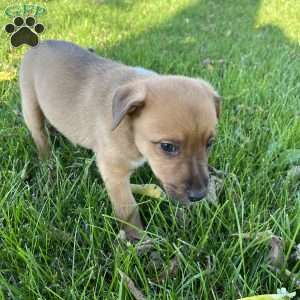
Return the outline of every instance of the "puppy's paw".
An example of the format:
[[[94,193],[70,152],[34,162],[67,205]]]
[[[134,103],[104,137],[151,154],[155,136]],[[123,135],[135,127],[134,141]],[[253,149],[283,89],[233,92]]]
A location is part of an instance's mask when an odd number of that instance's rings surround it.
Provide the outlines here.
[[[142,235],[136,236],[136,234],[132,235],[128,234],[129,233],[124,230],[120,230],[120,231],[117,236],[117,240],[121,241],[122,243],[126,243],[127,246],[132,245],[134,246],[138,254],[140,255],[153,249],[155,244],[154,240],[150,238],[144,232]]]
[[[124,228],[126,229],[121,229],[117,236],[118,239],[122,241],[127,241],[133,243],[131,244],[135,244],[137,243],[141,240],[142,240],[144,235],[142,231],[141,230],[139,231],[133,228]]]

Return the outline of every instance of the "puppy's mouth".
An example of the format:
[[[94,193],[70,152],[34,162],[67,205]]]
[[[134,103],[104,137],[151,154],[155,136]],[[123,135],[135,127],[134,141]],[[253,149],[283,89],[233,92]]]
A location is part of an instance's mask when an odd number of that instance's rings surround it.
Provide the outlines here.
[[[162,184],[163,188],[167,194],[167,195],[175,205],[179,204],[179,205],[187,207],[191,206],[195,202],[191,202],[188,197],[188,196],[184,194],[177,191],[174,185],[166,184]]]
[[[206,199],[209,192],[209,187],[211,183],[211,175],[217,172],[218,171],[209,165],[208,164],[209,174],[209,181],[207,186],[199,190],[193,191],[188,193],[186,190],[185,186],[181,185],[177,185],[170,183],[165,183],[161,181],[160,180],[160,184],[166,193],[167,195],[175,204],[179,204],[185,206],[190,206],[201,202]]]
[[[192,202],[188,199],[188,197],[181,196],[177,196],[179,195],[173,192],[167,191],[166,190],[167,194],[172,201],[175,205],[179,204],[179,205],[187,207],[191,206],[194,203]]]

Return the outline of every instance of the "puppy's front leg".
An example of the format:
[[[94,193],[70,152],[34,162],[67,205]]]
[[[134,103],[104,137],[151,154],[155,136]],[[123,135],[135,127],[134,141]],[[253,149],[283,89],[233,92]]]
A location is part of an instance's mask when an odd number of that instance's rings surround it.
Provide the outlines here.
[[[125,231],[128,238],[133,240],[137,240],[141,238],[141,233],[140,235],[139,229],[143,229],[143,227],[138,209],[137,204],[132,194],[130,183],[130,170],[126,167],[121,164],[123,163],[118,164],[110,162],[97,156],[97,164],[109,194],[113,209],[117,218],[124,222],[122,225]]]

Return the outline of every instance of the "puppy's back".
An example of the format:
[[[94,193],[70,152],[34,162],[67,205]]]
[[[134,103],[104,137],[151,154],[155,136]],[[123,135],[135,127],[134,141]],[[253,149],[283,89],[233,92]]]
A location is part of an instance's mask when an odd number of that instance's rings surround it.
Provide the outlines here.
[[[69,82],[74,89],[72,79],[76,79],[79,83],[84,81],[87,77],[91,78],[93,70],[97,72],[104,72],[113,67],[116,63],[98,56],[72,43],[63,41],[49,40],[40,43],[37,47],[30,49],[25,55],[21,65],[20,74],[21,80],[31,79],[35,81],[35,87],[43,83],[43,79],[46,79],[49,87],[53,81],[56,83],[63,83],[66,89]]]
[[[99,101],[102,101],[103,93],[96,91],[104,85],[101,79],[107,76],[100,76],[109,72],[120,65],[107,59],[102,58],[74,44],[62,41],[51,41],[42,42],[36,47],[29,50],[25,55],[20,68],[20,85],[22,98],[31,95],[30,99],[36,99],[36,101],[49,122],[73,142],[89,148],[92,142],[84,140],[88,134],[91,140],[94,129],[94,119],[99,117],[101,108],[106,109],[103,105],[99,107]],[[98,94],[98,100],[92,95],[94,93]]]

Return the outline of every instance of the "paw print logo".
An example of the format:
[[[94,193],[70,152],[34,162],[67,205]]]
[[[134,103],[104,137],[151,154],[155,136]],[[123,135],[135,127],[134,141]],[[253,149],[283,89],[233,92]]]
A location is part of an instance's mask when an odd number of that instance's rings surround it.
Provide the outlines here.
[[[33,47],[37,45],[39,41],[38,38],[38,34],[42,33],[44,30],[44,26],[40,23],[35,24],[37,23],[34,17],[30,16],[26,18],[25,23],[23,18],[19,16],[15,18],[13,22],[14,24],[10,23],[5,26],[5,31],[10,34],[11,34],[10,40],[13,47],[17,47],[23,44],[26,44]]]

